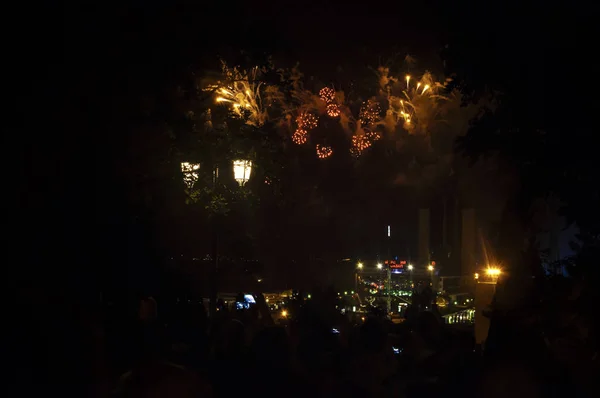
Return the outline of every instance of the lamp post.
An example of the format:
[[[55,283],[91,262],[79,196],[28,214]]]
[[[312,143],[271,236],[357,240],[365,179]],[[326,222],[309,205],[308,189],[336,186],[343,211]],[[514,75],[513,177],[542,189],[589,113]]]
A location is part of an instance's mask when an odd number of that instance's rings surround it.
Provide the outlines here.
[[[487,268],[486,272],[487,274],[490,278],[493,283],[497,283],[497,281],[501,273],[501,271],[499,268],[495,268],[491,267],[492,268]]]
[[[476,311],[475,314],[475,342],[478,346],[484,344],[487,339],[490,325],[490,319],[484,315],[484,311],[489,309],[494,297],[498,278],[502,272],[500,268],[493,267],[489,266],[485,271],[486,278],[483,274],[477,273],[474,274],[474,278],[476,283],[475,288],[475,298],[474,303]]]
[[[428,271],[430,275],[430,282],[432,290],[436,291],[436,287],[434,283],[434,274],[435,268],[433,264],[429,264],[427,268]]]
[[[252,168],[252,162],[248,160],[234,160],[233,163],[234,179],[238,182],[240,186],[244,186],[249,179],[251,174]]]
[[[387,267],[387,303],[386,301],[387,316],[389,317],[391,313],[391,269],[389,265]],[[387,249],[388,253],[387,254],[388,260],[391,260],[391,226],[387,224]]]
[[[218,290],[218,284],[219,252],[219,240],[218,221],[215,219],[212,226],[213,241],[212,248],[212,257],[213,263],[211,269],[211,276],[210,301],[209,314],[213,317],[216,313],[216,309]],[[241,187],[249,180],[252,168],[252,162],[248,160],[233,160],[233,168],[234,178]],[[181,168],[184,182],[189,190],[199,181],[200,163],[181,162]],[[218,189],[219,169],[216,167],[213,173],[212,182],[215,193]]]
[[[362,262],[358,262],[357,265],[355,272],[355,290],[357,293],[358,295],[358,272],[362,270],[363,268],[363,264]]]
[[[198,180],[199,176],[200,164],[196,163],[182,162],[181,165],[181,169],[183,176],[183,180],[188,189],[191,189]]]

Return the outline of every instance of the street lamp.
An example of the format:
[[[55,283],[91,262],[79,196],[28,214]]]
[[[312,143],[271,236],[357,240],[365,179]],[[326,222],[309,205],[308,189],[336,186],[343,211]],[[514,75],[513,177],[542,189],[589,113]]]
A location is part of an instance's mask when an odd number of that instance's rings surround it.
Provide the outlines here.
[[[434,267],[431,263],[427,268],[430,274],[430,282],[433,289],[435,289],[434,278]]]
[[[488,276],[492,279],[492,281],[496,282],[501,273],[501,270],[498,268],[487,268],[486,272]]]
[[[212,317],[216,312],[216,302],[218,293],[217,280],[217,274],[219,266],[218,239],[218,221],[214,221],[217,223],[213,226],[213,235],[212,262],[211,277],[212,281],[211,285],[209,313]],[[234,178],[242,187],[249,179],[251,174],[252,162],[248,160],[234,160],[233,165]],[[183,180],[189,190],[192,188],[199,178],[200,163],[182,162],[180,166],[183,174]],[[219,188],[217,183],[218,177],[218,168],[213,169],[213,188],[216,193]]]
[[[183,176],[183,181],[190,190],[198,180],[199,176],[198,170],[200,169],[200,163],[181,162],[181,169]]]
[[[252,162],[247,160],[234,160],[233,165],[234,177],[237,182],[242,186],[249,180],[251,174],[252,166]]]
[[[357,268],[355,271],[355,291],[359,292],[358,285],[358,272],[363,269],[363,264],[362,262],[358,262],[357,264]]]
[[[376,267],[381,270],[383,267],[384,266],[380,263],[377,263]]]

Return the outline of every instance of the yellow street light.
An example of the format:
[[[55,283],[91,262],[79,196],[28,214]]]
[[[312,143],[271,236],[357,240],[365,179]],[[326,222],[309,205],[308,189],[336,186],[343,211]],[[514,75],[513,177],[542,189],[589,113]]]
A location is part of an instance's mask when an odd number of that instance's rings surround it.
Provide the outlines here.
[[[486,271],[486,272],[488,275],[493,277],[497,277],[501,274],[501,270],[498,268],[488,268]]]
[[[197,182],[199,178],[199,174],[200,164],[198,163],[182,162],[181,165],[181,169],[183,176],[183,181],[190,190],[196,182]]]
[[[286,318],[288,314],[287,310],[282,310],[281,314],[282,318]]]
[[[362,269],[363,268],[363,264],[362,262],[358,262],[357,267],[358,269]]]
[[[413,265],[411,264],[409,264],[407,268],[408,268],[409,271],[412,271],[413,269]]]
[[[433,271],[434,269],[433,265],[429,265],[428,267],[428,271]]]
[[[242,186],[249,180],[251,174],[252,168],[252,162],[248,160],[234,160],[233,165],[234,177],[237,182]]]
[[[378,269],[382,269],[383,267],[384,266],[380,263],[379,263],[376,265]]]

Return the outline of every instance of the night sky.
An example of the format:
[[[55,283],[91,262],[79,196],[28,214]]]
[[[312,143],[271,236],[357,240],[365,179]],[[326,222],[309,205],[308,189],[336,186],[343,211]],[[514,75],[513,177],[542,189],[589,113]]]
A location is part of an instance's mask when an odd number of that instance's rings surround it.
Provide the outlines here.
[[[568,102],[553,99],[575,97],[591,83],[587,70],[594,70],[592,24],[587,22],[594,13],[576,1],[539,7],[542,2],[530,2],[528,8],[521,2],[373,2],[353,3],[322,1],[300,2],[237,2],[165,1],[105,2],[93,5],[77,3],[59,9],[48,3],[35,13],[23,13],[23,21],[7,51],[15,51],[10,66],[15,73],[10,76],[30,134],[18,135],[18,146],[23,148],[23,174],[20,179],[28,209],[25,215],[35,221],[39,228],[24,228],[21,221],[18,235],[39,243],[37,251],[27,253],[36,264],[60,250],[60,256],[74,262],[102,249],[96,245],[108,231],[99,232],[89,221],[97,216],[92,209],[103,199],[101,209],[117,209],[127,215],[124,204],[107,202],[108,192],[121,189],[108,170],[111,162],[124,151],[125,127],[135,124],[136,120],[126,120],[128,99],[160,88],[190,67],[215,67],[218,55],[237,54],[241,48],[254,53],[272,54],[276,60],[289,65],[299,61],[305,73],[333,79],[341,66],[342,70],[362,69],[394,55],[410,53],[424,63],[439,57],[442,50],[453,51],[456,63],[447,67],[475,81],[502,85],[520,100],[522,109],[537,110],[548,104],[542,111],[531,112],[533,120],[549,115],[574,114]],[[94,182],[83,183],[90,174],[83,168],[72,166],[86,164],[91,161],[97,171]],[[572,118],[546,118],[545,123],[571,125],[580,121]],[[82,237],[99,237],[85,243]],[[569,80],[585,82],[580,84],[566,84]],[[40,183],[40,169],[47,178]]]

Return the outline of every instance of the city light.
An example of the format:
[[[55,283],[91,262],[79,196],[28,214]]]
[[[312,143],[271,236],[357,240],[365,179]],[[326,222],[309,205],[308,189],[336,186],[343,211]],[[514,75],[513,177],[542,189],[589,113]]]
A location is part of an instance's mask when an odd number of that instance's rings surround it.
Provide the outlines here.
[[[411,264],[410,263],[407,267],[408,270],[411,271],[413,270],[413,265]]]
[[[433,265],[429,265],[427,269],[429,270],[427,271],[433,271],[434,269]]]
[[[379,263],[376,265],[378,269],[382,269],[383,267],[384,266],[380,263]]]
[[[363,263],[361,262],[360,261],[357,265],[358,270],[359,269],[362,269],[363,267]]]
[[[286,318],[288,314],[287,310],[282,310],[281,315],[282,318]]]
[[[475,273],[474,276],[474,277],[477,281],[479,278],[479,273]]]
[[[500,275],[501,274],[501,270],[498,268],[488,268],[486,271],[486,272],[489,276],[496,277]]]

